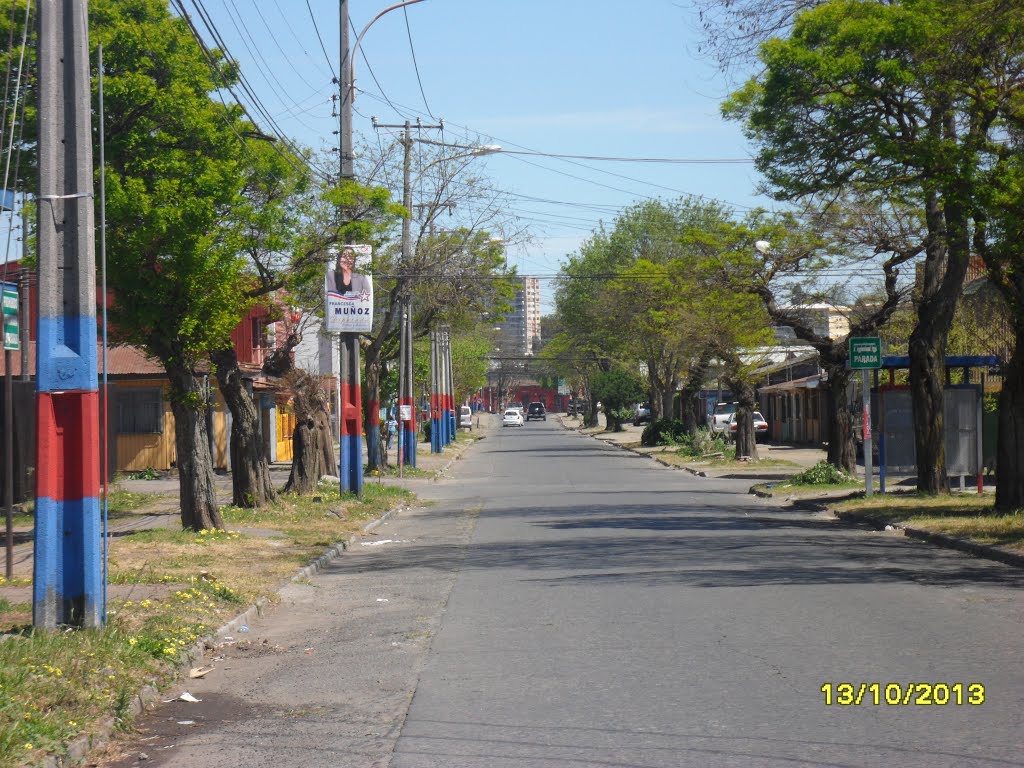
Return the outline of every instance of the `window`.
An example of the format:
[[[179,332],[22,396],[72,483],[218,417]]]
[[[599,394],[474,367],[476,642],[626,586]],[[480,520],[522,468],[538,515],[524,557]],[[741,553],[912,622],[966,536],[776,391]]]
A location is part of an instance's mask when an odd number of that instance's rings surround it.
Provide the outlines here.
[[[162,432],[163,402],[161,388],[119,389],[117,396],[117,426],[118,434],[158,434]]]

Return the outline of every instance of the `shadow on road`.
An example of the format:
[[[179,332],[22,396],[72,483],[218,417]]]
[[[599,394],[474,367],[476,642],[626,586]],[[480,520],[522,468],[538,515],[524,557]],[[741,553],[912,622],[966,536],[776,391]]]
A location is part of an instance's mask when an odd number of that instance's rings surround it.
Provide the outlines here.
[[[555,586],[593,582],[641,583],[647,585],[675,584],[708,588],[780,585],[864,584],[935,584],[947,586],[977,586],[991,584],[1024,588],[1024,572],[881,533],[856,530],[835,521],[789,515],[774,517],[715,508],[678,509],[629,504],[596,506],[577,511],[551,507],[530,510],[529,517],[538,535],[530,541],[476,541],[469,549],[425,544],[395,547],[378,558],[342,558],[330,566],[331,572],[346,573],[413,568],[509,569],[527,580]],[[523,514],[522,509],[488,509],[484,514]]]

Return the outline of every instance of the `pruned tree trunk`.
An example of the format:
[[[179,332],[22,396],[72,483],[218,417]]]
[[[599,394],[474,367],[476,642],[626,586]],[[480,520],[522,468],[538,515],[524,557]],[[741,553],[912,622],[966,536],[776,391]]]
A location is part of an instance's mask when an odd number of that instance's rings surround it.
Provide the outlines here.
[[[594,400],[592,396],[588,395],[588,406],[585,414],[583,428],[591,428],[599,426],[598,414],[599,413],[596,401]]]
[[[180,514],[183,528],[195,531],[224,528],[216,497],[212,459],[210,453],[208,435],[204,410],[206,406],[203,389],[191,371],[177,364],[164,361],[164,366],[171,384],[170,399],[175,422],[177,463],[179,480]]]
[[[330,414],[324,410],[318,410],[313,416],[313,428],[317,435],[316,441],[320,449],[322,466],[324,474],[334,474],[338,469],[338,460],[333,450],[333,437],[332,426],[330,422]]]
[[[314,490],[322,475],[337,470],[337,465],[333,449],[333,434],[331,429],[329,399],[319,379],[306,372],[295,369],[291,353],[301,341],[301,336],[293,330],[283,346],[274,350],[264,363],[262,369],[265,374],[282,379],[292,388],[297,421],[293,435],[293,458],[289,478],[283,490],[308,493]],[[307,449],[319,452],[319,457],[313,462],[306,454]],[[303,391],[302,397],[313,400],[300,402],[300,394],[295,390],[296,382]],[[311,485],[307,485],[306,478],[312,478]],[[296,490],[299,485],[308,490]]]
[[[946,342],[966,274],[970,251],[965,212],[960,203],[947,197],[942,207],[933,195],[926,204],[926,218],[931,239],[923,269],[921,296],[917,309],[917,322],[909,341],[910,368],[909,373],[917,469],[917,490],[922,493],[937,495],[949,492],[945,456],[944,411],[944,385]]]
[[[313,492],[330,465],[325,465],[325,438],[331,454],[329,425],[327,419],[327,394],[318,378],[301,369],[293,369],[283,378],[292,391],[297,423],[293,433],[293,457],[290,475],[283,491],[304,494]]]
[[[673,418],[673,403],[674,395],[678,385],[678,375],[673,368],[674,364],[674,357],[670,357],[666,360],[647,358],[648,379],[650,386],[650,400],[652,420]]]
[[[615,416],[612,411],[614,409],[605,408],[606,422],[605,432],[623,432],[622,421]]]
[[[756,395],[754,387],[749,383],[741,378],[724,377],[727,385],[734,395],[738,404],[736,415],[737,429],[735,439],[735,459],[740,460],[755,460],[759,458],[757,448],[756,437],[753,425],[753,412],[756,408]]]
[[[827,387],[828,398],[827,409],[829,421],[829,438],[827,452],[827,462],[850,475],[854,475],[856,470],[856,448],[853,431],[853,422],[847,401],[847,388],[850,376],[843,362],[831,363],[824,366],[828,376]]]
[[[695,363],[691,366],[681,392],[681,416],[684,426],[684,431],[688,434],[692,434],[699,428],[705,424],[705,415],[702,410],[699,395],[706,377],[711,355],[707,353],[702,353]]]
[[[381,365],[379,348],[375,346],[369,346],[366,351],[364,362],[366,386],[363,390],[365,419],[364,424],[366,447],[367,473],[382,469],[386,461],[386,453],[381,450],[381,434],[379,413],[380,407],[380,381]]]
[[[239,507],[254,508],[266,506],[278,498],[270,476],[269,461],[259,429],[259,414],[251,396],[245,387],[234,347],[228,347],[210,355],[215,366],[218,384],[232,417],[230,437],[230,468],[232,479],[232,504]]]
[[[321,476],[325,473],[322,450],[320,448],[316,427],[312,419],[298,419],[293,432],[293,460],[290,475],[284,490],[300,494],[310,494],[315,490]]]

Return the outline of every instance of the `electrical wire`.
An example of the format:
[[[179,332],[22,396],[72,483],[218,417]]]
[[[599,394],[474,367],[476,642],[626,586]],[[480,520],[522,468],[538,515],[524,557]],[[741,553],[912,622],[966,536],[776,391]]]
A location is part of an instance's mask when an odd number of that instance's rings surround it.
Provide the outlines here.
[[[408,11],[408,7],[403,7],[403,12],[405,19],[405,23],[409,45],[419,90],[428,114],[432,119],[436,119],[431,110],[425,94],[419,70],[409,22]]]
[[[256,43],[238,8],[236,0],[226,0],[224,6],[229,18],[234,26],[245,49],[249,52],[252,62],[279,102],[283,105],[288,102],[301,111],[302,107],[295,99],[288,94],[288,90],[281,82],[263,55],[260,45]],[[313,128],[303,121],[289,108],[286,113],[294,117],[297,122],[308,131],[315,132]],[[271,38],[280,50],[280,45],[271,31]]]
[[[618,156],[583,155],[520,150],[502,150],[501,154],[518,155],[530,155],[543,157],[615,162],[665,164],[750,164],[754,162],[754,158],[709,158],[705,159],[687,158],[622,157]]]
[[[413,113],[416,111],[412,110],[404,112],[394,105],[385,93],[370,64],[364,49],[360,47],[359,52],[362,57],[367,69],[380,92],[380,98],[398,115],[404,119],[408,119],[409,113]],[[350,18],[349,20],[352,31],[358,33],[354,24]],[[356,89],[353,81],[352,86],[354,92],[367,93],[359,89]]]
[[[306,4],[314,29],[317,38],[332,75],[333,81],[340,84],[340,80],[333,68],[332,59],[328,54],[325,46],[310,3],[310,0],[306,0]]]
[[[222,76],[212,52],[206,44],[185,8],[183,0],[171,0],[189,29],[205,57],[213,75],[234,98],[238,107],[257,130],[259,130],[259,123],[254,119],[246,106]],[[272,130],[277,129],[277,135],[294,153],[293,157],[286,154],[273,142],[272,147],[295,171],[301,173],[301,169],[295,165],[293,158],[302,158],[302,154],[290,145],[289,141],[270,120]],[[245,151],[249,152],[247,144],[229,117],[231,110],[222,94],[218,90],[218,96],[225,108],[224,121],[239,140]],[[332,176],[304,158],[305,166],[325,180],[330,181]],[[224,45],[221,49],[225,56],[230,56]],[[200,0],[192,0],[199,5],[201,5]],[[219,38],[219,34],[214,33],[215,38]]]

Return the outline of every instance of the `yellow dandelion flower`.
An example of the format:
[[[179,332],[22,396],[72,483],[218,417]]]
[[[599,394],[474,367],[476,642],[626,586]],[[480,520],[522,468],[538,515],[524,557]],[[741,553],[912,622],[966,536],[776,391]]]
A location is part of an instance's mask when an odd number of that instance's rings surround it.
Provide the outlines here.
[[[33,749],[33,745],[31,743],[27,743],[24,745],[24,749],[28,750],[32,750]]]

